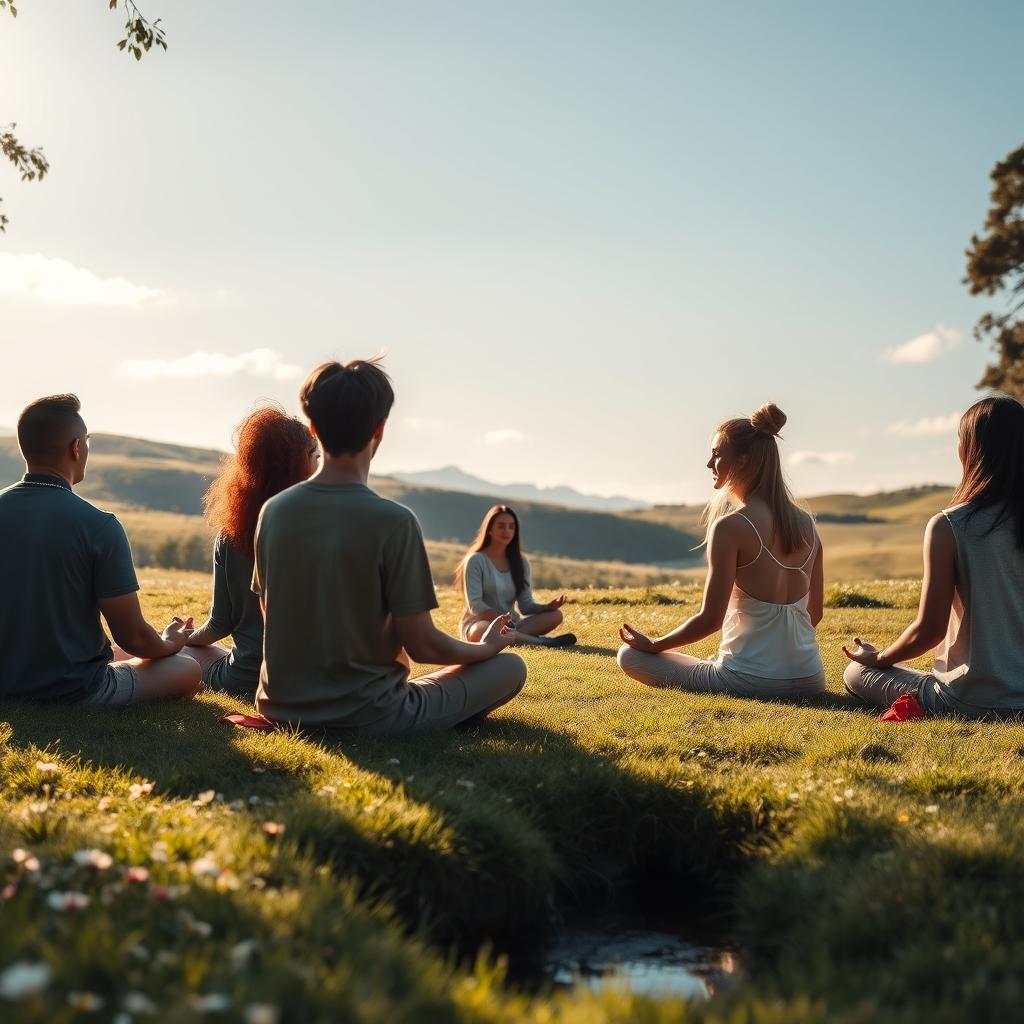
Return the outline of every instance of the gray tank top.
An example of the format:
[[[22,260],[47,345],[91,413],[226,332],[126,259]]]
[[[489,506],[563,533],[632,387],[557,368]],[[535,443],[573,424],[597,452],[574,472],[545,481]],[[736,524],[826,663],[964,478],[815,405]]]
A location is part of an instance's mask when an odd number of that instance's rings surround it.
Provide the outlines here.
[[[1012,520],[1006,520],[992,531],[999,509],[985,509],[970,516],[971,506],[966,504],[943,511],[956,540],[956,590],[946,638],[937,654],[932,671],[938,689],[944,692],[954,708],[961,704],[965,715],[977,716],[979,712],[1024,710],[1024,553],[1018,545]]]

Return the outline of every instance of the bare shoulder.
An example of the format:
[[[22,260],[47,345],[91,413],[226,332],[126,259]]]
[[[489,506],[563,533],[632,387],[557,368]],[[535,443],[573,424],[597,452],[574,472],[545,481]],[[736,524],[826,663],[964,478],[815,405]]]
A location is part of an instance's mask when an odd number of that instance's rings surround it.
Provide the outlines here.
[[[737,512],[731,512],[721,517],[712,524],[708,541],[718,540],[736,544],[751,534],[751,524]]]
[[[928,522],[925,532],[926,542],[934,545],[947,546],[951,548],[955,546],[955,539],[953,529],[947,517],[944,512],[938,512]]]

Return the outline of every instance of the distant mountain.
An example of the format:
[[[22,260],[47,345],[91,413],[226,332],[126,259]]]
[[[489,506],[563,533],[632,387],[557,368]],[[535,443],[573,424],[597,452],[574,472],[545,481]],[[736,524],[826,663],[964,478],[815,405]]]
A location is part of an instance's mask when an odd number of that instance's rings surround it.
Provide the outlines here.
[[[542,502],[570,508],[610,512],[638,510],[650,507],[648,503],[622,496],[605,496],[585,494],[567,486],[541,487],[525,483],[498,484],[470,474],[456,466],[450,465],[436,470],[389,474],[392,478],[409,483],[462,493],[486,495],[501,499],[510,499]]]
[[[223,452],[98,433],[91,440],[87,477],[75,491],[101,506],[107,504],[199,516],[202,496],[219,469]],[[696,539],[684,530],[660,523],[632,521],[616,513],[575,509],[516,498],[527,552],[585,560],[641,563],[670,562],[690,565],[698,560],[691,550]],[[473,537],[486,510],[494,501],[493,497],[434,488],[385,477],[373,477],[369,483],[377,492],[414,510],[427,540],[454,542],[464,547]],[[0,438],[0,488],[15,482],[22,476],[23,466],[14,438]]]

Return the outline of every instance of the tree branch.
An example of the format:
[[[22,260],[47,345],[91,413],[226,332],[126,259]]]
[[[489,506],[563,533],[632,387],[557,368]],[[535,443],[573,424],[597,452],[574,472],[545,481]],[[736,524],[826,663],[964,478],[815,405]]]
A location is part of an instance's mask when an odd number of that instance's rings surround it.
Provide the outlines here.
[[[137,61],[154,46],[167,50],[164,32],[159,18],[152,22],[145,18],[133,0],[123,0],[123,8],[127,17],[124,28],[125,35],[117,44],[119,50],[132,54]],[[0,130],[0,153],[12,163],[23,181],[41,180],[49,169],[49,163],[40,148],[28,149],[21,144],[14,134],[15,124],[11,124]],[[17,17],[18,11],[13,0],[0,0],[0,11],[8,10],[12,17]],[[8,218],[0,212],[0,232],[5,232]],[[108,9],[117,9],[118,0],[109,0]]]

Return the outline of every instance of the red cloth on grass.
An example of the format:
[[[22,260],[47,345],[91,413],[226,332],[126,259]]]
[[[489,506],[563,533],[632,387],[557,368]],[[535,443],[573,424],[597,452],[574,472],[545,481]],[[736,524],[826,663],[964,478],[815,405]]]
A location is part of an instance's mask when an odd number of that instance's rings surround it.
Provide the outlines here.
[[[901,722],[925,718],[925,712],[914,694],[906,694],[897,698],[888,709],[880,717],[881,721]]]

